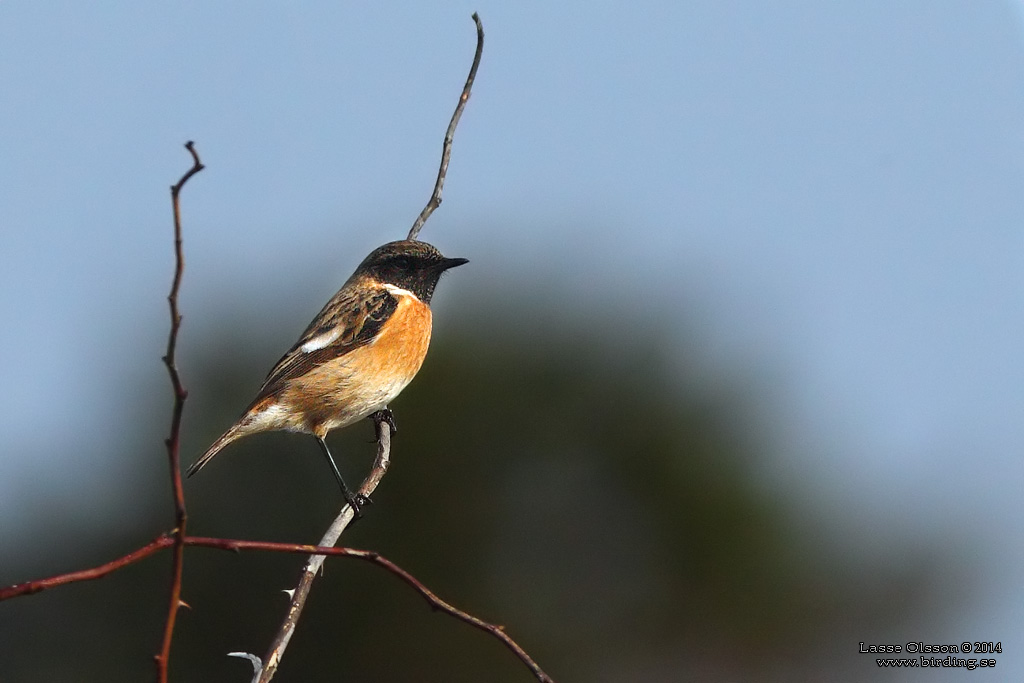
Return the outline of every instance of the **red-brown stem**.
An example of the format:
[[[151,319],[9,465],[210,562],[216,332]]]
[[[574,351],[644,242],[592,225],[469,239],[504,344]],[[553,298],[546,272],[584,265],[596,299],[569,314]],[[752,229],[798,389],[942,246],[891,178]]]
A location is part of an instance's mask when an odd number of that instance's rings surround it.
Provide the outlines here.
[[[174,627],[178,610],[181,604],[181,590],[183,571],[183,552],[187,518],[180,467],[180,428],[184,405],[187,395],[175,363],[176,342],[181,322],[181,317],[178,306],[178,295],[184,269],[184,258],[179,198],[181,190],[189,179],[204,168],[194,147],[193,141],[188,141],[185,146],[193,160],[193,165],[171,189],[174,228],[176,265],[171,290],[168,298],[171,321],[166,354],[163,359],[169,373],[174,393],[174,403],[169,437],[165,440],[171,474],[175,512],[175,523],[171,582],[168,612],[163,635],[160,653],[155,656],[158,683],[167,683],[167,672]]]
[[[0,601],[23,595],[28,595],[65,584],[102,578],[128,565],[138,561],[174,544],[175,538],[165,534],[146,545],[139,548],[121,557],[94,568],[66,573],[42,579],[35,580],[0,588]]]
[[[304,544],[283,543],[189,536],[180,537],[176,534],[164,534],[142,547],[126,555],[95,568],[68,573],[18,584],[0,589],[0,601],[18,596],[30,594],[69,583],[101,578],[166,548],[180,545],[204,547],[232,551],[249,550],[298,554],[351,557],[372,563],[383,568],[396,576],[419,593],[431,607],[477,628],[500,640],[528,667],[538,681],[546,683],[553,681],[516,642],[506,634],[502,627],[488,623],[456,608],[438,597],[410,573],[376,552],[344,547],[327,547]]]

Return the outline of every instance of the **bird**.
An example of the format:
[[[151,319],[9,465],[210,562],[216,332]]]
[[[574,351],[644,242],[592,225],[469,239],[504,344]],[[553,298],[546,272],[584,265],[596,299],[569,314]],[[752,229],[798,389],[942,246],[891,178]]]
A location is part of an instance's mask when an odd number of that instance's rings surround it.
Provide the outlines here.
[[[348,504],[357,512],[367,499],[353,494],[346,485],[324,438],[331,430],[346,427],[366,417],[387,421],[393,429],[395,420],[387,405],[409,384],[420,369],[428,349],[432,328],[431,300],[442,273],[468,262],[465,258],[445,258],[437,248],[425,242],[406,239],[385,244],[371,252],[270,371],[258,393],[239,418],[186,470],[189,478],[205,467],[224,447],[245,436],[270,431],[288,431],[314,435]]]

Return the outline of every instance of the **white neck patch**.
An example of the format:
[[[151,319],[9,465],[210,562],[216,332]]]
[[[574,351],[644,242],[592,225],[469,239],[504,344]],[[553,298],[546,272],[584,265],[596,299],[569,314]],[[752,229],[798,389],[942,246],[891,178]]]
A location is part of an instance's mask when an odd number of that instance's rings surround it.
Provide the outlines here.
[[[412,292],[406,289],[387,283],[382,283],[382,286],[390,293],[397,296],[407,296],[417,301],[421,300]]]

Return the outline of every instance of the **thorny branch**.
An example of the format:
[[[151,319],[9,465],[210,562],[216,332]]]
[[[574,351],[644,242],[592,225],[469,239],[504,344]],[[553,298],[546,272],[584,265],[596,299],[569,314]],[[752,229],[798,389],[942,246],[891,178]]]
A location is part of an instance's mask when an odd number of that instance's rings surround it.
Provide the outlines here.
[[[171,289],[168,298],[171,322],[166,355],[162,358],[169,372],[174,394],[174,403],[169,437],[165,441],[169,460],[175,509],[175,521],[172,574],[168,611],[160,653],[154,657],[157,670],[158,683],[166,683],[171,644],[177,613],[181,605],[181,592],[183,569],[183,553],[187,519],[180,467],[180,428],[184,405],[187,395],[176,366],[175,357],[177,338],[182,318],[178,306],[178,296],[184,269],[184,260],[180,206],[180,192],[189,179],[204,168],[191,140],[184,145],[193,158],[193,165],[171,189],[174,228],[176,265]]]
[[[184,536],[181,540],[183,545],[218,549],[239,552],[245,550],[299,554],[310,554],[322,561],[327,556],[341,556],[354,558],[380,566],[400,579],[420,594],[431,607],[488,633],[502,642],[527,666],[538,680],[547,683],[552,680],[504,630],[501,626],[491,624],[460,610],[438,597],[410,573],[377,552],[344,547],[317,546],[304,544],[281,543],[191,536]],[[174,547],[179,541],[177,534],[165,533],[146,545],[122,557],[94,568],[0,588],[0,601],[19,596],[31,594],[69,583],[101,578],[135,562],[139,561],[164,549]]]
[[[482,24],[478,14],[474,13],[471,17],[475,23],[477,32],[477,42],[474,58],[468,76],[444,138],[441,161],[433,192],[428,202],[415,221],[408,234],[407,240],[415,240],[426,221],[432,213],[442,202],[442,191],[449,163],[454,133],[470,95],[483,50],[484,34]]]

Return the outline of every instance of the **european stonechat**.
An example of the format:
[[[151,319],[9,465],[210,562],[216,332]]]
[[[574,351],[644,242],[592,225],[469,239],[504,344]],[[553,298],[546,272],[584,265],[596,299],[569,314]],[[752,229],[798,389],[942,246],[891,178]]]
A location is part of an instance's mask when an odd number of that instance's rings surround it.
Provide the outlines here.
[[[445,258],[434,246],[420,241],[406,240],[387,243],[368,255],[342,287],[313,320],[295,344],[272,368],[256,397],[238,420],[186,471],[189,477],[197,472],[230,443],[249,434],[280,430],[312,434],[317,440],[347,501],[358,512],[359,503],[345,484],[324,439],[329,431],[375,415],[394,424],[387,405],[410,383],[422,365],[427,352],[432,326],[429,304],[440,277],[448,269],[467,263],[465,258]]]

